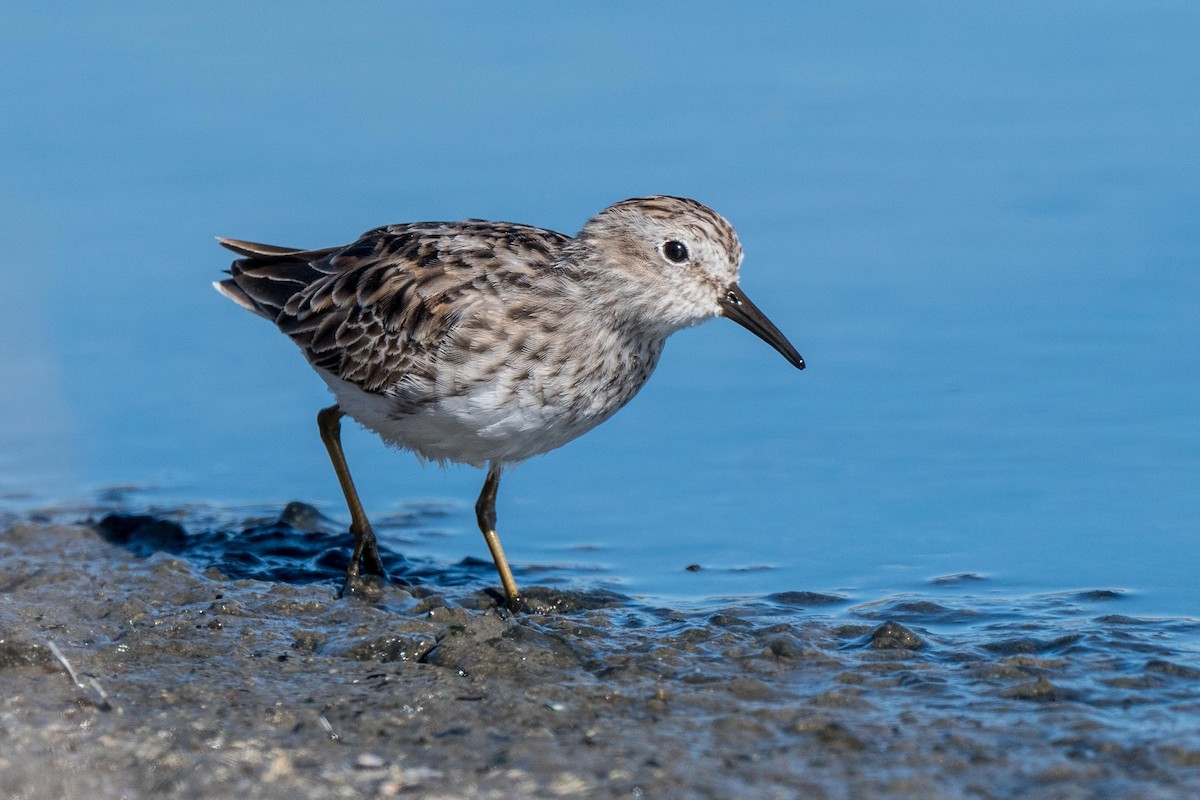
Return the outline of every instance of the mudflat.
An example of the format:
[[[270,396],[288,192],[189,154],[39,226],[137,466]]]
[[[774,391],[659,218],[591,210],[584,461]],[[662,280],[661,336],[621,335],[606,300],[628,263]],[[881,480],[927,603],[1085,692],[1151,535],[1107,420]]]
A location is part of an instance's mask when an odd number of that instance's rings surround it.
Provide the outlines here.
[[[338,599],[334,580],[255,580],[189,557],[185,530],[163,523],[168,536],[184,537],[170,553],[133,545],[129,528],[157,524],[141,518],[83,525],[15,521],[0,534],[0,794],[9,797],[340,797],[511,798],[515,797],[878,798],[1155,798],[1200,796],[1200,668],[1192,649],[1200,628],[1194,620],[1121,616],[1105,591],[949,606],[917,598],[896,598],[846,608],[845,598],[799,591],[700,609],[663,608],[611,593],[533,588],[528,610],[512,616],[492,594],[437,582],[371,584],[356,596]]]

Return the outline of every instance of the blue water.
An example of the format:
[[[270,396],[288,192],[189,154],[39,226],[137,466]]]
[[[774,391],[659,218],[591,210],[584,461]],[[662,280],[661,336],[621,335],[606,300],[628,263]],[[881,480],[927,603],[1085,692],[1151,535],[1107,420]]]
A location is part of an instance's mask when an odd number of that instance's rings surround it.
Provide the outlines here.
[[[1086,588],[1125,591],[1124,612],[1195,615],[1200,602],[1200,90],[1200,7],[1194,3],[866,3],[537,6],[290,3],[276,6],[79,3],[6,8],[0,28],[0,299],[0,487],[14,508],[81,497],[113,484],[140,487],[152,503],[279,504],[299,498],[345,518],[313,416],[330,399],[294,347],[268,324],[235,307],[208,286],[229,263],[214,234],[303,247],[341,243],[378,224],[421,219],[504,218],[572,232],[609,202],[649,192],[694,196],[728,216],[748,252],[741,283],[808,360],[802,374],[745,331],[723,320],[675,336],[653,381],[625,411],[588,436],[505,476],[499,502],[501,536],[518,566],[554,564],[583,583],[673,599],[749,595],[796,589],[844,593],[860,600],[926,589],[934,576],[972,572],[1003,597]],[[483,475],[474,469],[432,469],[350,430],[346,448],[368,510],[382,516],[431,499],[450,512],[408,549],[435,558],[488,557],[470,512]]]

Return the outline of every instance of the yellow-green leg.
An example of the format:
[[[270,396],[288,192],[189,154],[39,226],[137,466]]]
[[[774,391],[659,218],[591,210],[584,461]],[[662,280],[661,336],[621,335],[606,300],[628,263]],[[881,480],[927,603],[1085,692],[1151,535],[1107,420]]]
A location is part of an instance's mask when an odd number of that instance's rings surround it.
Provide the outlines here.
[[[520,594],[495,529],[496,523],[495,504],[501,467],[493,462],[489,466],[485,481],[475,507],[479,526],[494,560],[507,600],[508,610],[517,611],[521,604]]]
[[[320,434],[328,452],[351,515],[351,531],[355,537],[355,545],[347,571],[347,577],[343,592],[360,576],[360,568],[368,575],[387,577],[379,554],[375,535],[362,506],[353,483],[340,440],[340,420],[344,412],[335,405],[319,411],[317,419]]]

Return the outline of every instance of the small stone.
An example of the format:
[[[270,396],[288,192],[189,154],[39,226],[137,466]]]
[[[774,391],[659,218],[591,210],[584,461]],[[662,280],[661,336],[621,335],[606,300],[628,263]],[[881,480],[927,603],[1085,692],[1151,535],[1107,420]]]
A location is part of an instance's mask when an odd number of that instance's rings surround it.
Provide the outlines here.
[[[916,650],[924,647],[925,643],[921,638],[907,628],[893,621],[887,621],[869,634],[870,646],[874,649],[899,649]]]
[[[386,766],[386,761],[381,757],[372,753],[361,753],[355,760],[354,766],[358,769],[369,770],[381,769]]]
[[[1040,677],[1035,680],[1007,688],[1001,692],[1001,696],[1006,698],[1032,701],[1037,702],[1053,702],[1072,699],[1076,693],[1068,691],[1056,686],[1045,678]]]

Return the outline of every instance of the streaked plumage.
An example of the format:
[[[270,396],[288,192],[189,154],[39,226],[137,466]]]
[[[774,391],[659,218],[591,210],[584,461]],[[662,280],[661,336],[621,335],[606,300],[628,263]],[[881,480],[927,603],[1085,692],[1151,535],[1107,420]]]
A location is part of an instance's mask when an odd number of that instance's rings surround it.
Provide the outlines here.
[[[221,244],[241,255],[217,289],[241,305],[275,322],[298,346],[337,398],[337,408],[396,445],[427,459],[488,466],[493,499],[500,468],[559,447],[606,420],[633,397],[653,371],[669,334],[723,313],[756,332],[800,369],[804,363],[788,342],[743,295],[736,283],[743,252],[733,229],[720,215],[691,199],[657,196],[621,201],[590,220],[574,238],[539,228],[503,222],[410,223],[376,228],[345,247],[302,251],[221,238]],[[512,606],[518,601],[501,554],[496,559]],[[360,551],[375,549],[369,529],[356,532]],[[347,472],[343,485],[353,514],[356,500]]]

